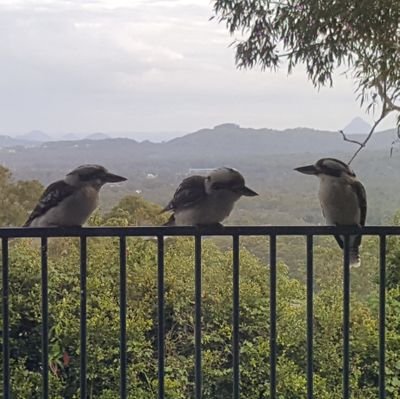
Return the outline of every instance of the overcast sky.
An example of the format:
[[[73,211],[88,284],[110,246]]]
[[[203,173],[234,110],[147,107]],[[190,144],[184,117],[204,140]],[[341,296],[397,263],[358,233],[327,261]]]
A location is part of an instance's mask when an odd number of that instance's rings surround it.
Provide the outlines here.
[[[0,0],[0,133],[22,133],[36,129],[51,133],[84,132],[153,132],[157,131],[188,132],[226,122],[234,122],[247,127],[287,128],[301,126],[332,130],[343,128],[353,117],[360,116],[370,121],[360,109],[353,92],[353,83],[342,76],[337,76],[334,87],[316,92],[301,68],[288,77],[285,72],[238,71],[234,64],[234,50],[228,46],[233,41],[224,27],[209,19],[213,12],[210,0]]]

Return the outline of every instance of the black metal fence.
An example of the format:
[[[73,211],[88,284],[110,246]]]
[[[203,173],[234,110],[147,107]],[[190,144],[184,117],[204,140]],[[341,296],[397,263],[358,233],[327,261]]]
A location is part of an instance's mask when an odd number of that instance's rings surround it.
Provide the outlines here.
[[[350,272],[349,235],[356,234],[379,236],[379,399],[386,398],[385,385],[385,297],[386,237],[392,235],[400,235],[400,227],[379,227],[371,226],[360,229],[356,227],[302,226],[259,226],[233,227],[199,229],[194,227],[141,227],[121,228],[115,227],[81,228],[0,228],[0,237],[2,241],[2,310],[3,330],[2,334],[3,378],[3,399],[11,399],[10,389],[9,304],[9,243],[12,238],[41,237],[41,296],[42,318],[42,364],[47,366],[49,357],[48,316],[48,275],[47,262],[48,238],[57,237],[80,237],[80,398],[87,399],[87,316],[86,309],[87,295],[87,237],[119,237],[120,279],[120,398],[127,399],[127,386],[126,307],[127,303],[126,256],[126,237],[157,237],[158,252],[158,398],[163,399],[165,395],[164,377],[165,373],[165,355],[164,270],[164,238],[168,236],[192,236],[195,240],[195,398],[200,399],[202,395],[202,332],[201,325],[202,307],[201,298],[202,262],[201,258],[202,236],[232,236],[233,264],[232,282],[233,286],[233,312],[232,316],[233,330],[232,348],[233,368],[233,399],[239,399],[240,395],[239,320],[240,316],[239,279],[239,241],[241,236],[269,236],[270,319],[270,399],[277,399],[277,244],[276,240],[278,236],[306,236],[307,338],[307,399],[314,399],[313,386],[313,295],[314,291],[313,244],[314,236],[344,235],[343,276],[343,353],[342,386],[343,398],[347,399],[351,396],[349,383],[350,367]],[[42,398],[49,398],[49,382],[48,367],[42,367]]]

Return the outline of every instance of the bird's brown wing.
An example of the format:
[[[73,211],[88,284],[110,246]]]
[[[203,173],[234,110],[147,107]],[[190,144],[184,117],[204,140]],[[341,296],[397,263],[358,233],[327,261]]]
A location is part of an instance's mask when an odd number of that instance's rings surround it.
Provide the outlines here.
[[[360,217],[359,226],[364,226],[365,225],[367,210],[367,205],[366,192],[364,187],[360,181],[356,180],[350,184],[355,193],[357,197],[358,203],[360,210]],[[352,244],[353,248],[357,248],[361,243],[362,235],[356,235]],[[344,247],[344,243],[342,238],[338,236],[334,236],[339,245],[343,249]]]
[[[36,206],[23,226],[24,227],[29,227],[33,220],[43,215],[50,209],[56,206],[63,200],[71,195],[75,191],[73,187],[69,185],[62,180],[60,180],[49,185],[44,192],[40,198]]]
[[[205,177],[195,175],[184,179],[177,189],[172,199],[166,207],[161,211],[164,212],[189,207],[194,205],[206,197],[206,193],[205,189],[204,184]]]
[[[366,192],[364,187],[360,181],[356,180],[352,185],[353,188],[357,196],[359,204],[360,210],[360,225],[363,226],[365,225],[367,210],[367,205]]]
[[[360,226],[364,226],[365,225],[367,210],[367,204],[366,191],[364,187],[360,181],[356,180],[353,184],[353,188],[355,191],[359,203],[360,211]],[[355,239],[353,245],[356,249],[360,246],[362,237],[361,235],[357,235]]]

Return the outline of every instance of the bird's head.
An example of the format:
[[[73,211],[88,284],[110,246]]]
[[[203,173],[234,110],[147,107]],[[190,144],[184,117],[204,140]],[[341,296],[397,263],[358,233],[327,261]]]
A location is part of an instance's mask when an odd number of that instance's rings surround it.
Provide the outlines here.
[[[100,165],[90,165],[82,165],[76,168],[67,174],[65,178],[65,182],[73,186],[92,186],[95,188],[100,189],[104,184],[109,183],[114,183],[128,180],[126,178],[115,174],[110,173],[107,169]]]
[[[223,192],[226,193],[231,193],[239,198],[241,196],[257,196],[258,194],[254,191],[247,187],[246,187],[244,178],[238,171],[227,167],[224,167],[213,170],[206,178],[205,183],[205,187],[207,194]]]
[[[337,159],[333,158],[322,158],[314,164],[301,167],[295,168],[295,170],[301,173],[311,175],[315,175],[319,177],[329,176],[338,178],[342,177],[346,177],[355,178],[356,176],[353,170],[345,163]]]

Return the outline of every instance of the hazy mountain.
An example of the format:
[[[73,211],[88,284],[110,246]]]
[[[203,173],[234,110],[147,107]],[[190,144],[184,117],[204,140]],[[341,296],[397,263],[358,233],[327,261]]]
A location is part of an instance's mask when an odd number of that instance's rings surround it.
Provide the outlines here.
[[[255,155],[302,153],[319,153],[347,151],[351,151],[355,146],[343,140],[339,132],[321,131],[308,128],[299,128],[282,130],[243,128],[234,124],[223,124],[210,129],[205,129],[171,140],[165,144],[173,152],[187,153],[192,149],[206,156],[210,153],[223,156],[228,155],[247,155],[251,157]],[[394,131],[378,132],[371,142],[369,148],[380,149],[388,148],[393,140]],[[364,136],[354,135],[348,137],[362,141]]]
[[[250,220],[254,223],[272,223],[285,224],[318,223],[322,221],[316,193],[317,179],[301,175],[292,170],[296,167],[314,162],[322,157],[331,156],[347,161],[357,147],[353,144],[345,142],[339,132],[320,131],[304,128],[282,130],[242,128],[234,124],[224,124],[208,129],[203,129],[180,138],[176,138],[165,143],[139,142],[126,138],[109,138],[98,140],[53,141],[29,146],[9,137],[2,138],[9,144],[14,143],[13,148],[0,148],[0,163],[11,169],[17,179],[38,179],[46,184],[59,179],[76,166],[87,163],[103,164],[111,170],[128,178],[127,182],[118,186],[112,185],[104,188],[102,198],[109,206],[124,195],[139,192],[144,198],[163,205],[167,203],[181,180],[195,170],[226,166],[235,167],[243,173],[249,186],[261,194],[256,199],[242,201],[235,222]],[[368,224],[379,223],[392,216],[394,211],[400,208],[400,199],[397,188],[400,184],[400,154],[397,150],[390,159],[389,152],[395,134],[393,130],[376,133],[365,150],[361,152],[352,166],[365,185],[368,193]],[[361,141],[365,136],[350,135]]]
[[[305,128],[279,130],[242,128],[233,124],[223,124],[210,129],[204,129],[163,143],[141,142],[126,138],[106,138],[99,140],[77,140],[48,142],[38,145],[16,141],[10,137],[0,140],[0,148],[13,145],[15,149],[11,153],[6,149],[0,151],[1,163],[12,168],[18,175],[21,171],[24,176],[34,178],[46,173],[45,182],[47,183],[60,174],[80,164],[89,163],[100,163],[117,169],[120,173],[146,175],[150,173],[161,176],[170,173],[181,176],[196,168],[207,168],[224,165],[247,169],[256,172],[261,168],[277,183],[283,178],[281,173],[274,174],[264,166],[271,160],[276,164],[289,165],[290,168],[297,166],[297,162],[313,162],[322,156],[335,156],[347,160],[357,147],[353,144],[344,141],[338,132],[321,131]],[[388,157],[389,151],[395,134],[394,130],[376,133],[366,149],[358,159],[362,159],[373,151],[381,151],[384,157]],[[364,138],[353,134],[352,138],[361,140]]]
[[[103,133],[94,133],[84,138],[71,134],[62,136],[62,140],[56,141],[47,140],[44,147],[38,140],[50,139],[48,135],[40,131],[36,131],[14,138],[7,136],[0,136],[0,146],[5,147],[20,146],[39,146],[41,151],[58,148],[63,153],[72,150],[76,154],[86,148],[90,148],[101,153],[113,153],[112,158],[117,151],[122,155],[135,153],[142,159],[157,159],[173,159],[177,157],[183,160],[208,159],[228,159],[234,156],[244,157],[265,156],[275,154],[328,153],[337,152],[351,152],[355,145],[344,141],[339,132],[323,131],[307,128],[299,128],[282,130],[243,128],[236,124],[226,123],[211,128],[207,128],[160,143],[154,143],[147,140],[141,142],[128,138],[112,138]],[[395,137],[395,130],[389,130],[375,133],[368,145],[368,150],[388,149]],[[349,134],[350,138],[360,141],[366,136]],[[30,140],[21,137],[32,137]]]
[[[58,139],[61,141],[68,141],[73,140],[73,141],[82,139],[83,138],[79,135],[75,133],[68,133],[63,135]]]
[[[87,140],[103,140],[108,139],[111,137],[103,133],[99,132],[100,133],[94,133],[89,135],[84,138]]]
[[[165,131],[151,132],[147,131],[147,132],[134,131],[132,132],[128,132],[108,133],[109,137],[129,138],[133,139],[137,141],[146,141],[146,140],[157,143],[160,142],[165,142],[177,137],[180,137],[188,133],[186,133],[179,131]]]
[[[6,135],[0,135],[0,148],[4,148],[20,146],[28,146],[39,145],[39,143],[37,142],[26,140],[24,139],[16,138]]]
[[[17,137],[17,138],[30,141],[43,142],[51,141],[55,138],[39,130],[33,130],[29,132],[21,135]]]
[[[342,130],[347,134],[364,134],[362,135],[368,134],[371,128],[371,125],[361,118],[360,117],[356,117]]]

